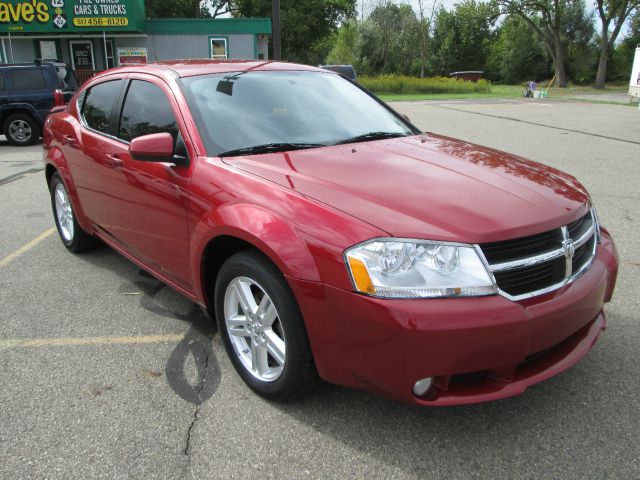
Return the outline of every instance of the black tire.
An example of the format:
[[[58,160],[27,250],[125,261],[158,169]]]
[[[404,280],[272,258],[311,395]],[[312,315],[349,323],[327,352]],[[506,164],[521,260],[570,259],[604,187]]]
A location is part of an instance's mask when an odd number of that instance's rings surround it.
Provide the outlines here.
[[[41,136],[41,130],[38,124],[33,117],[28,114],[17,113],[8,117],[3,126],[3,132],[9,142],[14,145],[21,146],[33,145]]]
[[[310,390],[318,381],[317,375],[303,319],[295,299],[281,272],[260,252],[253,250],[236,253],[222,265],[217,278],[214,291],[215,313],[224,344],[230,359],[236,370],[245,383],[258,394],[275,401],[288,401]],[[273,380],[267,381],[257,378],[258,372],[252,373],[249,366],[245,366],[246,357],[241,358],[242,354],[236,351],[238,343],[233,344],[227,325],[225,313],[225,295],[233,289],[233,282],[240,279],[246,279],[255,282],[256,292],[253,300],[260,299],[260,288],[268,296],[276,310],[271,333],[278,332],[284,338],[285,352],[284,365],[278,364],[273,356],[269,359],[276,369],[281,369],[279,376]],[[247,356],[249,349],[254,356],[253,337],[234,336],[234,339],[245,338]],[[235,303],[228,297],[229,304]]]
[[[71,201],[66,188],[59,174],[57,172],[52,176],[49,188],[54,219],[61,241],[67,249],[75,253],[79,253],[93,249],[100,244],[97,238],[89,234],[81,228],[77,221]],[[56,195],[59,195],[58,189],[61,189],[68,203],[69,210],[60,207],[60,202],[56,203]],[[66,212],[66,221],[61,225],[59,212]]]

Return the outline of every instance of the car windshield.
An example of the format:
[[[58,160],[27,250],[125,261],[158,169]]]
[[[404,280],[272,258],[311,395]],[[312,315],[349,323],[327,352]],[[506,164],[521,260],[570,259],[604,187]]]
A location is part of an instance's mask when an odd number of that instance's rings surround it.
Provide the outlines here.
[[[209,155],[234,154],[262,153],[297,148],[307,148],[360,141],[409,135],[414,133],[407,124],[366,93],[348,81],[332,73],[302,71],[270,72],[258,72],[254,71],[189,77],[182,79],[189,107],[193,113]]]

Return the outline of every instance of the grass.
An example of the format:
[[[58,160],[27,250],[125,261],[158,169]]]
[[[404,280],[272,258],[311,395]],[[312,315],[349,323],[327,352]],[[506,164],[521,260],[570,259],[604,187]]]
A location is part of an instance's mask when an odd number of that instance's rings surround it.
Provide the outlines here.
[[[477,99],[514,98],[518,98],[522,97],[523,87],[516,85],[491,85],[491,92],[473,93],[452,93],[430,94],[380,94],[377,96],[386,101],[404,101],[427,100],[469,99]]]
[[[461,94],[480,93],[485,94],[491,92],[492,86],[490,82],[485,80],[481,80],[477,82],[460,81],[456,79],[447,77],[435,77],[421,78],[398,75],[384,75],[375,77],[361,76],[358,81],[364,86],[374,92],[381,94]]]
[[[447,77],[435,77],[421,78],[398,75],[383,75],[373,77],[361,76],[358,81],[386,101],[444,100],[453,99],[515,99],[522,98],[524,84],[518,85],[494,85],[485,80],[474,82],[462,81]],[[546,89],[547,82],[539,82],[539,89],[547,90],[549,99],[566,100],[605,103],[619,103],[606,98],[589,96],[606,93],[621,93],[627,91],[627,86],[622,84],[609,84],[605,90],[597,90],[590,86],[571,86],[561,89],[553,87]]]
[[[403,93],[399,94],[391,93],[375,93],[385,101],[406,101],[429,100],[472,99],[517,99],[522,98],[524,87],[523,85],[491,85],[491,91],[480,93],[471,92],[465,93],[443,93],[437,94]],[[579,101],[598,103],[604,103],[621,104],[617,102],[587,98],[591,95],[610,93],[627,93],[628,87],[624,85],[607,85],[606,89],[602,90],[595,89],[590,86],[571,86],[562,89],[553,87],[548,90],[548,97],[553,99]],[[575,99],[576,95],[584,96],[585,98]],[[540,88],[545,89],[546,85],[540,85]]]

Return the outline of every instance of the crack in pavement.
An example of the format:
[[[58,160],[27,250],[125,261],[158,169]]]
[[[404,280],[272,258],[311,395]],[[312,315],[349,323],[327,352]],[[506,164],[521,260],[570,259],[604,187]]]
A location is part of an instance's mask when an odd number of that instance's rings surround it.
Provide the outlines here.
[[[484,113],[471,111],[458,108],[448,107],[440,105],[432,105],[436,108],[439,108],[476,115],[517,122],[557,130],[580,134],[595,137],[616,141],[638,145],[640,145],[640,141],[636,141],[625,139],[594,133],[573,129],[529,121],[511,117],[499,115],[495,115]]]
[[[207,385],[207,379],[209,371],[209,362],[212,352],[210,344],[212,339],[206,335],[196,334],[196,338],[190,341],[189,349],[198,363],[198,357],[205,359],[201,363],[204,369],[200,372],[200,381],[197,390],[195,390],[196,398],[194,402],[195,406],[193,417],[187,431],[184,453],[188,458],[187,464],[185,470],[185,474],[188,470],[191,459],[192,437],[193,430],[200,414],[200,408],[212,394],[204,390]],[[201,347],[201,352],[196,353],[193,347],[196,342]],[[216,388],[219,381],[219,375],[213,379],[218,379],[218,383],[214,381]],[[213,370],[218,370],[215,364]],[[203,342],[207,342],[206,346]]]

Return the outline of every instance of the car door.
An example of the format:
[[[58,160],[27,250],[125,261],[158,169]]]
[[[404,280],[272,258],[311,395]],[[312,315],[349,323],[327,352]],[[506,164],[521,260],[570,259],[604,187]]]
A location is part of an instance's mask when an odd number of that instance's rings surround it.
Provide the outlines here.
[[[128,148],[131,139],[144,135],[163,132],[171,133],[182,155],[187,155],[184,139],[184,128],[175,99],[169,88],[156,77],[144,75],[132,76],[122,102],[117,133],[118,145],[111,145],[105,154],[120,164],[106,173],[105,184],[114,194],[110,200],[106,228],[117,243],[180,287],[192,291],[192,282],[189,264],[189,250],[187,216],[188,189],[193,165],[188,162],[178,166],[174,164],[135,160],[131,158]]]
[[[117,122],[116,107],[126,80],[115,78],[93,85],[79,96],[77,108],[81,127],[76,130],[70,127],[68,132],[62,132],[62,150],[70,169],[83,212],[97,227],[105,229],[106,215],[114,195],[114,191],[105,185],[105,174],[118,165],[105,154],[120,144],[114,137]]]

